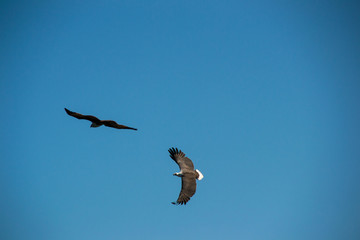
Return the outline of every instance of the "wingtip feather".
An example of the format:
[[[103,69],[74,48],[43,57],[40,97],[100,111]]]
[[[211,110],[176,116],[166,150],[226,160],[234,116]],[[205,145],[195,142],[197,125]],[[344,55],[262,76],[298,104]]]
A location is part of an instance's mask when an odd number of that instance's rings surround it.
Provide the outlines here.
[[[70,109],[65,108],[63,109],[67,112],[66,113],[70,115],[72,112],[73,111],[68,110]]]
[[[176,154],[177,155],[185,156],[185,155],[182,151],[175,147],[171,147],[173,148],[169,148],[168,152],[170,153],[170,157],[173,159],[174,159]]]

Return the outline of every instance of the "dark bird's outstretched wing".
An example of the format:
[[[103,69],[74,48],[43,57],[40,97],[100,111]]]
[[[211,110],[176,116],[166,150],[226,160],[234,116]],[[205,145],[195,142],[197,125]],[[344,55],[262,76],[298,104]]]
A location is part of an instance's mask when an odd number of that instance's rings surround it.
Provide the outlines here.
[[[89,115],[84,115],[74,112],[71,111],[65,108],[64,108],[67,114],[78,119],[83,119],[91,121],[91,122],[100,123],[100,121],[97,117]]]
[[[115,128],[118,129],[125,129],[138,130],[135,128],[129,127],[124,125],[120,125],[115,122],[116,121],[108,120],[102,120],[101,123],[106,126],[109,127]]]
[[[182,204],[186,205],[186,204],[195,193],[196,191],[196,179],[195,174],[191,173],[184,173],[184,175],[182,178],[182,186],[181,191],[178,198],[176,202],[172,202],[172,204],[178,205],[176,204],[184,205]]]
[[[169,150],[170,156],[179,166],[180,170],[194,170],[194,166],[192,161],[189,158],[185,157],[185,155],[182,151],[177,149],[178,148],[170,148]]]

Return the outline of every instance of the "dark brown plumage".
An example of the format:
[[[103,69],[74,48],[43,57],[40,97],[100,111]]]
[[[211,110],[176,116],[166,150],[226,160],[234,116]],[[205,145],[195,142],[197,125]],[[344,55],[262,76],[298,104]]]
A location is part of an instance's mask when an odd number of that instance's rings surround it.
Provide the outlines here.
[[[178,148],[171,148],[169,149],[170,157],[179,165],[180,171],[179,173],[174,173],[174,175],[182,178],[182,185],[180,193],[178,198],[176,202],[172,202],[173,204],[178,205],[178,204],[183,205],[187,205],[186,204],[195,193],[196,191],[196,179],[201,180],[203,177],[202,173],[198,170],[196,169],[195,171],[193,163],[189,158],[185,157],[185,155],[182,151],[177,149]]]
[[[65,108],[64,108],[67,114],[78,119],[83,119],[91,121],[92,123],[90,127],[98,127],[103,125],[105,126],[114,128],[119,129],[125,129],[138,130],[135,128],[129,127],[124,125],[120,125],[115,122],[116,121],[110,120],[101,120],[94,116],[90,115],[84,115],[74,112],[71,111]]]

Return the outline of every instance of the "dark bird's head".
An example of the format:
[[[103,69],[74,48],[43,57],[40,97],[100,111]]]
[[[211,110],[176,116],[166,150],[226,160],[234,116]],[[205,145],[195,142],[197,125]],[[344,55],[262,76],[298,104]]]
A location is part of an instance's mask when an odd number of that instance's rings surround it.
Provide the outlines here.
[[[90,128],[95,128],[100,126],[103,124],[97,124],[93,122],[90,126]]]

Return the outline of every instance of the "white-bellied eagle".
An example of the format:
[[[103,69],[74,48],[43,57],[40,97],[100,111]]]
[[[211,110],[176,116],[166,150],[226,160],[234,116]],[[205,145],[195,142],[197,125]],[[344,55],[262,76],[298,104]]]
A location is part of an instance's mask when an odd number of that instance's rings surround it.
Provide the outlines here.
[[[196,191],[196,179],[200,180],[203,179],[203,175],[197,168],[195,171],[193,162],[187,157],[185,157],[185,155],[182,151],[177,149],[178,148],[171,148],[169,149],[170,157],[179,165],[180,171],[180,172],[172,174],[175,176],[181,177],[182,181],[182,184],[181,191],[178,198],[176,202],[172,202],[172,204],[179,205],[186,205],[186,204],[195,193]]]

